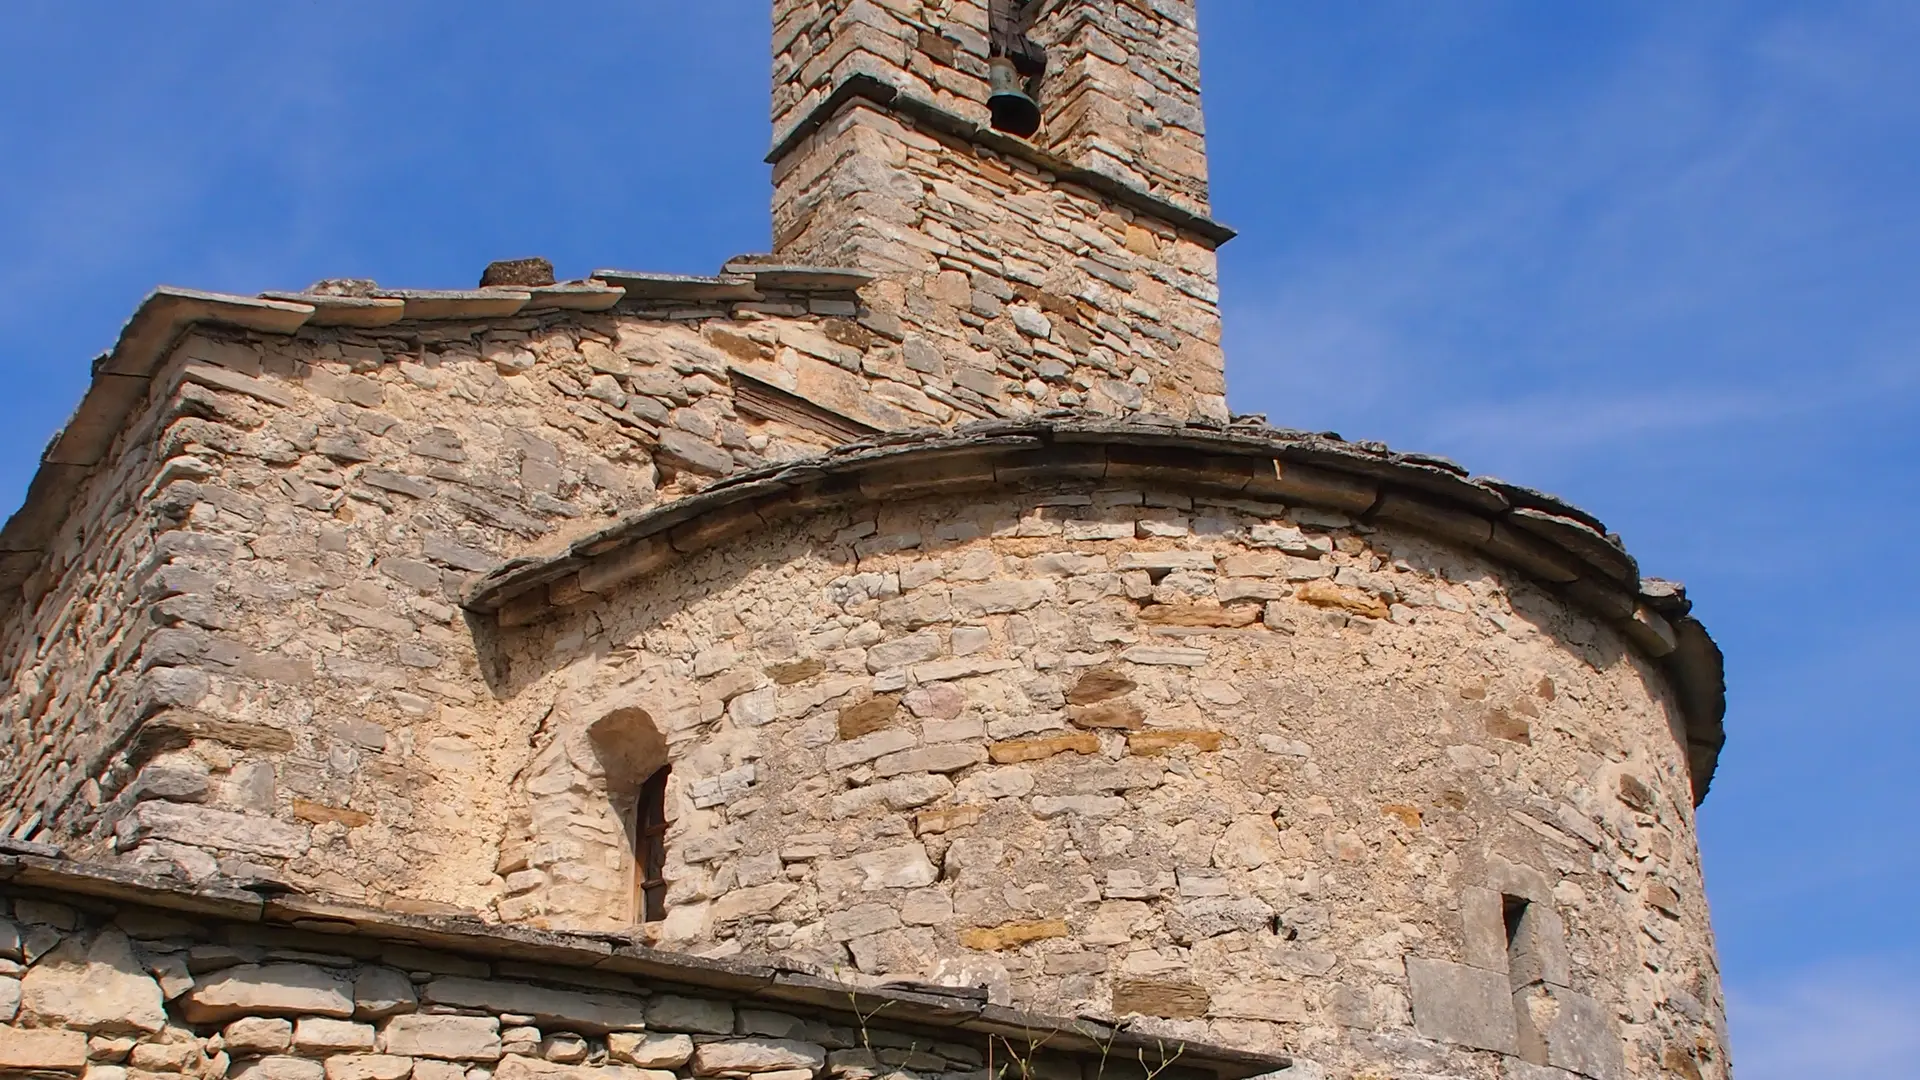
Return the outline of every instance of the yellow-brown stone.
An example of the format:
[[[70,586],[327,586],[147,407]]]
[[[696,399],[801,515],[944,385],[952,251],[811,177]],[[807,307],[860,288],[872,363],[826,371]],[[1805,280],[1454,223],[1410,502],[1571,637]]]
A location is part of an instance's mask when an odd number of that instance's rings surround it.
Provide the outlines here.
[[[1090,729],[1127,730],[1137,730],[1144,726],[1144,715],[1139,707],[1130,702],[1122,701],[1111,701],[1087,706],[1070,706],[1068,710],[1069,721],[1077,726]]]
[[[1388,605],[1376,596],[1353,587],[1337,585],[1329,580],[1309,581],[1298,587],[1295,594],[1301,601],[1315,606],[1384,620],[1390,613]]]
[[[1398,819],[1409,829],[1418,830],[1422,823],[1422,815],[1419,809],[1412,806],[1400,804],[1390,804],[1381,806],[1382,814]]]
[[[986,809],[978,804],[965,804],[956,806],[935,808],[918,812],[914,818],[914,830],[916,835],[925,835],[943,833],[979,823]]]
[[[338,823],[354,829],[373,822],[372,816],[364,812],[348,808],[336,807],[304,799],[294,798],[291,807],[294,816],[315,824]]]
[[[1140,621],[1152,625],[1183,627],[1237,628],[1250,625],[1260,619],[1261,611],[1258,606],[1245,605],[1232,607],[1223,607],[1217,604],[1158,604],[1143,608],[1139,615]]]
[[[989,755],[994,762],[1002,764],[1019,763],[1046,759],[1067,752],[1089,755],[1097,754],[1100,748],[1098,737],[1090,733],[1077,733],[1041,738],[997,742],[989,745]]]
[[[1223,731],[1202,729],[1188,730],[1164,729],[1134,732],[1127,736],[1127,752],[1137,755],[1156,755],[1184,747],[1190,747],[1201,752],[1217,751],[1224,743],[1226,735]]]
[[[1001,951],[1037,941],[1067,937],[1070,933],[1069,926],[1063,919],[1015,922],[989,928],[973,928],[962,931],[959,936],[960,942],[964,947],[980,951]]]

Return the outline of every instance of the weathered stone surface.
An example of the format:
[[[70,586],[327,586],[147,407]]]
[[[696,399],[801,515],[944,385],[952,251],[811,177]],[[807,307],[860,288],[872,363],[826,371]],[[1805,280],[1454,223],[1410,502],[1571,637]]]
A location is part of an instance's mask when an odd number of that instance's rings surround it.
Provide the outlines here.
[[[1244,627],[1259,621],[1262,612],[1258,605],[1223,606],[1218,604],[1196,603],[1175,603],[1171,604],[1154,604],[1142,609],[1139,616],[1142,623],[1150,625],[1184,627]]]
[[[769,914],[797,892],[799,887],[786,882],[772,882],[761,885],[734,889],[714,902],[710,916],[717,922]]]
[[[627,1067],[619,1065],[592,1066],[554,1061],[528,1056],[512,1056],[504,1059],[493,1075],[501,1080],[668,1080],[676,1074],[668,1071]],[[422,1080],[416,1068],[415,1080]]]
[[[1113,1011],[1118,1017],[1137,1014],[1175,1019],[1197,1019],[1207,1015],[1212,999],[1205,989],[1191,982],[1130,979],[1117,982],[1113,990]]]
[[[1545,985],[1524,989],[1514,994],[1512,1001],[1518,1021],[1518,1050],[1524,1057],[1599,1080],[1624,1080],[1627,1075],[1621,1040],[1609,1011],[1593,998],[1557,986]]]
[[[69,937],[25,974],[21,982],[21,1013],[45,1026],[62,1026],[92,1033],[155,1032],[165,1026],[167,1019],[159,987],[136,957],[127,935],[111,927],[97,933],[89,943],[79,936]]]
[[[1066,937],[1071,933],[1068,924],[1062,920],[1039,920],[1004,924],[996,927],[973,928],[961,931],[960,940],[965,947],[981,951],[996,951],[1018,947],[1031,942]]]
[[[275,1055],[238,1063],[230,1072],[228,1076],[241,1080],[323,1080],[325,1073],[323,1063],[293,1056]]]
[[[1203,897],[1180,902],[1168,917],[1168,927],[1177,941],[1191,942],[1235,931],[1250,931],[1266,927],[1274,916],[1273,909],[1258,897]]]
[[[363,1020],[373,1020],[414,1010],[418,1001],[413,984],[404,971],[383,967],[361,967],[356,971],[352,986],[353,1017]]]
[[[735,1016],[732,1004],[725,1001],[666,994],[649,998],[647,1014],[649,1027],[696,1034],[730,1035],[734,1029]]]
[[[979,745],[959,744],[944,744],[915,749],[885,756],[875,761],[873,767],[876,776],[887,777],[910,773],[951,773],[988,761],[988,751]]]
[[[1244,983],[1230,983],[1213,990],[1207,1015],[1218,1017],[1290,1023],[1304,1023],[1310,1018],[1305,993],[1299,985],[1252,985]]]
[[[609,1054],[614,1061],[647,1069],[676,1069],[688,1062],[693,1055],[694,1045],[690,1036],[682,1034],[637,1034],[616,1032],[608,1036]]]
[[[459,978],[438,978],[427,983],[419,992],[422,1003],[530,1016],[539,1026],[595,1034],[616,1030],[640,1030],[646,1027],[647,1004],[644,999],[606,993],[565,990],[506,981]]]
[[[1143,645],[1130,646],[1121,652],[1121,657],[1128,661],[1145,666],[1167,666],[1200,667],[1208,662],[1209,654],[1205,649],[1186,647]]]
[[[1188,748],[1200,752],[1210,752],[1220,749],[1226,740],[1226,733],[1218,730],[1189,730],[1152,729],[1129,733],[1127,737],[1128,753],[1142,755],[1156,755]]]
[[[1295,597],[1305,603],[1320,607],[1378,619],[1387,619],[1390,615],[1389,605],[1378,597],[1361,589],[1325,581],[1309,581],[1296,588]]]
[[[1475,1048],[1511,1054],[1518,1048],[1511,992],[1506,975],[1442,961],[1408,958],[1406,963],[1416,1029],[1425,1037]]]
[[[1213,865],[1229,869],[1255,869],[1280,860],[1284,855],[1279,833],[1272,818],[1265,815],[1247,815],[1234,819],[1213,849]]]
[[[306,1017],[300,1019],[294,1030],[292,1044],[295,1049],[306,1054],[314,1054],[371,1050],[377,1041],[374,1025],[320,1017]]]
[[[328,1057],[324,1064],[325,1080],[405,1080],[414,1073],[415,1063],[413,1058],[378,1054],[339,1054]]]
[[[1080,675],[1067,695],[1068,703],[1075,705],[1091,705],[1125,695],[1135,689],[1137,684],[1122,671],[1104,667],[1088,670]]]
[[[1548,1066],[1535,1065],[1516,1058],[1505,1058],[1501,1064],[1501,1080],[1580,1080],[1576,1074]]]
[[[1136,730],[1145,725],[1145,717],[1141,709],[1131,702],[1109,701],[1098,704],[1070,706],[1068,712],[1069,721],[1079,727],[1100,730]]]
[[[891,726],[899,711],[900,699],[897,695],[886,694],[876,696],[858,704],[842,709],[838,715],[837,723],[839,736],[844,740],[856,739]]]
[[[409,1014],[392,1017],[381,1028],[380,1049],[385,1054],[453,1060],[498,1061],[502,1055],[498,1018],[492,1017],[450,1015]]]
[[[1474,887],[1462,890],[1460,900],[1461,920],[1465,945],[1465,961],[1470,966],[1501,972],[1508,971],[1509,944],[1506,923],[1504,896],[1494,890]]]
[[[351,986],[338,972],[308,964],[279,963],[264,965],[240,965],[199,977],[199,984],[180,1000],[184,1016],[192,1023],[219,1023],[249,1015],[309,1015],[339,1018],[352,1017],[354,1010]]]
[[[1067,752],[1085,755],[1097,754],[1100,748],[1098,737],[1090,733],[1075,733],[1041,738],[1005,741],[992,744],[988,749],[991,758],[995,763],[1010,764],[1042,760]]]
[[[938,878],[938,871],[929,859],[924,847],[918,843],[913,843],[854,856],[854,862],[865,876],[864,888],[869,890],[882,889],[915,888],[931,884]]]
[[[228,1051],[238,1054],[258,1054],[281,1053],[290,1048],[293,1034],[293,1021],[281,1018],[247,1017],[230,1022],[222,1031]]]
[[[149,838],[228,851],[289,859],[304,853],[309,846],[308,829],[260,816],[235,813],[197,805],[161,802],[140,803],[122,824],[129,827],[122,834],[129,842]]]
[[[77,1072],[86,1067],[88,1058],[87,1036],[78,1030],[42,1029],[29,1029],[0,1025],[0,1070],[51,1070]]]
[[[1513,924],[1507,947],[1510,958],[1508,966],[1511,985],[1517,988],[1536,982],[1543,982],[1563,987],[1569,985],[1572,979],[1564,922],[1550,904],[1527,903],[1516,921],[1503,916],[1502,926]]]
[[[698,1076],[712,1076],[769,1073],[787,1069],[815,1070],[824,1066],[826,1061],[825,1048],[815,1044],[789,1039],[757,1038],[742,1038],[700,1044],[692,1056],[692,1071]]]

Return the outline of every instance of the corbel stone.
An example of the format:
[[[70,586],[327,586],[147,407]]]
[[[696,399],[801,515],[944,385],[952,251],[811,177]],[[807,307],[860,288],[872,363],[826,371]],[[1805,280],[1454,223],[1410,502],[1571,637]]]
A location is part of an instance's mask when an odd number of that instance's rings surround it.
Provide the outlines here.
[[[580,571],[578,580],[579,588],[586,593],[605,593],[631,580],[654,572],[674,562],[678,556],[671,546],[659,538],[639,541],[624,549],[596,558]]]
[[[1405,494],[1390,491],[1382,496],[1372,515],[1375,520],[1391,522],[1478,548],[1485,548],[1492,543],[1493,522],[1475,514],[1445,507]]]
[[[1300,503],[1356,515],[1365,513],[1373,507],[1380,497],[1377,485],[1353,476],[1276,458],[1272,460],[1271,474],[1256,474],[1243,491],[1246,495],[1274,498],[1290,503]]]
[[[516,314],[532,300],[532,294],[526,291],[503,289],[478,290],[391,290],[378,293],[377,298],[404,300],[404,317],[405,321],[424,320],[438,321],[501,318]]]
[[[1482,550],[1540,580],[1556,584],[1566,584],[1581,578],[1580,570],[1573,559],[1560,550],[1500,521],[1495,521],[1488,541],[1481,545]]]
[[[1622,624],[1628,636],[1636,645],[1655,658],[1667,657],[1678,649],[1678,640],[1674,628],[1662,615],[1646,604],[1636,604],[1631,619]]]
[[[1511,511],[1507,519],[1516,527],[1550,542],[1598,570],[1608,578],[1622,585],[1632,586],[1638,582],[1638,566],[1630,555],[1583,522],[1567,517],[1523,506]]]
[[[314,307],[314,313],[306,324],[317,327],[376,328],[392,325],[405,317],[407,301],[392,297],[361,297],[311,293],[270,292],[261,294],[263,299],[302,303]]]

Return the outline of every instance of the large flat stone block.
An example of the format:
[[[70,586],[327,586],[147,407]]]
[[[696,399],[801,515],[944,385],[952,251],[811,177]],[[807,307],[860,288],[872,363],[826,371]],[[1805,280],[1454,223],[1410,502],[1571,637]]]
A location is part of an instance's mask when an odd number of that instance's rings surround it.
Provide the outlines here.
[[[1505,974],[1442,961],[1409,958],[1406,962],[1411,991],[1416,1029],[1427,1037],[1466,1046],[1512,1054],[1518,1049],[1511,991]]]

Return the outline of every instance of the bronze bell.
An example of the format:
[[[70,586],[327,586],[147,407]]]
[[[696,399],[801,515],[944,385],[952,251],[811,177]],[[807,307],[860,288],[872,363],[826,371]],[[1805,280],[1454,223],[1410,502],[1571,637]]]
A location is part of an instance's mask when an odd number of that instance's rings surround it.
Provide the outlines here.
[[[989,105],[993,128],[1026,139],[1038,131],[1041,124],[1041,114],[1038,104],[1026,91],[1025,82],[1012,61],[1005,57],[995,57],[990,60],[990,92]]]

